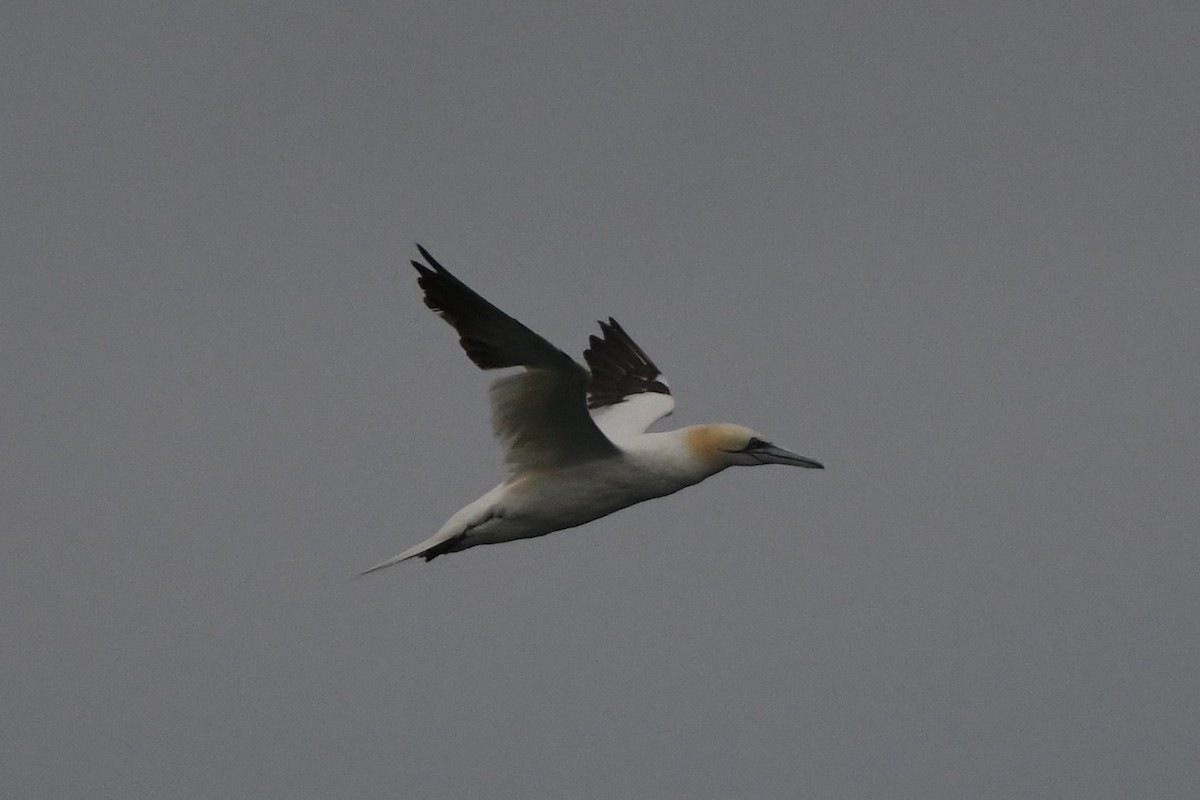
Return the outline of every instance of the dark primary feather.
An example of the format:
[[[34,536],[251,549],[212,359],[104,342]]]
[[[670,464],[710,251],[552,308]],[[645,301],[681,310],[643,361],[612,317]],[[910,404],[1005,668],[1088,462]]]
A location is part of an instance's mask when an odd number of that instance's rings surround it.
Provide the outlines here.
[[[589,348],[583,353],[591,373],[589,389],[588,407],[593,409],[617,404],[632,394],[652,392],[670,394],[668,387],[660,380],[661,372],[655,364],[611,316],[607,323],[599,321],[603,338],[592,335],[589,339]]]
[[[493,427],[498,438],[507,446],[507,461],[512,469],[556,468],[580,461],[610,456],[618,451],[590,417],[586,400],[589,372],[571,357],[476,293],[437,262],[421,245],[417,246],[427,264],[412,261],[419,274],[418,282],[423,291],[426,305],[457,329],[463,349],[475,364],[484,369],[524,366],[525,371],[496,380],[490,391]]]
[[[428,265],[412,260],[412,264],[419,273],[418,284],[424,292],[424,303],[453,326],[459,334],[461,345],[470,359],[483,370],[519,366],[562,366],[560,359],[574,360],[521,323],[494,306],[452,274],[418,244],[417,248]]]

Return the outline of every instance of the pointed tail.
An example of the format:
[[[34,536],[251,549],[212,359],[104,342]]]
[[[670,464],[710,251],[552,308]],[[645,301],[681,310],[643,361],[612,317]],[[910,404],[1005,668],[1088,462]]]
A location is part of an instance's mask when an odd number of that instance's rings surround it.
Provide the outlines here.
[[[386,560],[363,571],[359,575],[364,576],[387,568],[406,560],[422,556],[427,562],[438,556],[455,551],[455,545],[459,544],[463,533],[454,533],[448,536],[442,531],[432,537]]]

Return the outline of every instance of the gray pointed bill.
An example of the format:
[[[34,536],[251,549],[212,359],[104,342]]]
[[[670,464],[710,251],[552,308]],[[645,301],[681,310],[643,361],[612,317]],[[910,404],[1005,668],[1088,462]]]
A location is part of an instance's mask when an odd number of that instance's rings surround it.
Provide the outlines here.
[[[824,465],[816,460],[795,453],[774,445],[766,445],[750,451],[753,457],[765,464],[781,464],[813,469],[824,469]]]

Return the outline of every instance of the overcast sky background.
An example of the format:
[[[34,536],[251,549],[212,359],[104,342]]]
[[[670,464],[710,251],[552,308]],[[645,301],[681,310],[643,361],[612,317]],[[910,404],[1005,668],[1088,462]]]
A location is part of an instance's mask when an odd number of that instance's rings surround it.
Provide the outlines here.
[[[9,798],[456,797],[1193,798],[1200,776],[1200,5],[1193,3],[510,3],[6,3],[0,33],[2,168],[0,558],[0,794]],[[485,377],[461,354],[451,329],[423,308],[410,266],[415,240],[511,314],[577,355],[598,318],[614,314],[669,375],[680,403],[670,425],[736,420],[828,465],[825,473],[777,468],[730,471],[700,486],[557,536],[480,549],[358,580],[356,572],[422,539],[500,477],[501,455],[486,420]]]

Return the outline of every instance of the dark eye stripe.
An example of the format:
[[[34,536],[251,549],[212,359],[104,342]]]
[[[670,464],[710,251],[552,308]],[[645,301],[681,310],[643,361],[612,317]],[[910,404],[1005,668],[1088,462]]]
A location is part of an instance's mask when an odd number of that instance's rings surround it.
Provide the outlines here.
[[[748,442],[744,449],[746,451],[762,449],[770,446],[770,444],[756,437],[752,437]]]

